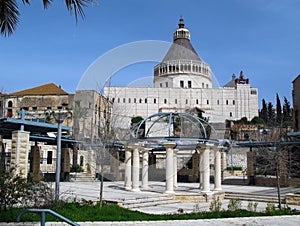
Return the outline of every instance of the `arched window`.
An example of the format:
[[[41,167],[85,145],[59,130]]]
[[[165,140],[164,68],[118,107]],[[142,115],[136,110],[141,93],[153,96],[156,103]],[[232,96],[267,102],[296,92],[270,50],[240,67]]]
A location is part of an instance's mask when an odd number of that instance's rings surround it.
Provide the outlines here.
[[[10,102],[9,100],[8,104],[8,108],[12,108],[13,105],[11,100]]]

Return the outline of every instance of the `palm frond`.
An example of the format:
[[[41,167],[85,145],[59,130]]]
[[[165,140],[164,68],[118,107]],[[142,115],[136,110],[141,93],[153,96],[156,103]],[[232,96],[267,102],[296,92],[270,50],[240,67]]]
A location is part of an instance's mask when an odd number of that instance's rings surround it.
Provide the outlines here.
[[[95,1],[93,0],[65,0],[65,3],[67,8],[70,13],[74,13],[76,21],[77,24],[78,20],[78,16],[79,16],[84,19],[85,17],[84,10],[82,9],[88,5],[86,4],[92,3]]]
[[[44,9],[47,9],[48,7],[52,2],[52,0],[43,0]]]
[[[15,0],[0,0],[0,33],[5,37],[11,35],[14,31],[19,21],[19,15],[20,15],[19,11],[18,6]]]

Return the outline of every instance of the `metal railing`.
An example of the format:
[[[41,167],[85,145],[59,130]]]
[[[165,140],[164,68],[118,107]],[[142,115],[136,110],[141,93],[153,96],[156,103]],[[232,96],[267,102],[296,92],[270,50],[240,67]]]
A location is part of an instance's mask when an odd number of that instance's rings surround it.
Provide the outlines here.
[[[76,226],[80,226],[80,225],[59,214],[52,210],[48,209],[28,209],[21,211],[17,218],[17,222],[20,222],[21,219],[24,214],[29,213],[41,213],[41,226],[45,226],[46,218],[46,213],[48,213],[54,216],[71,225]]]

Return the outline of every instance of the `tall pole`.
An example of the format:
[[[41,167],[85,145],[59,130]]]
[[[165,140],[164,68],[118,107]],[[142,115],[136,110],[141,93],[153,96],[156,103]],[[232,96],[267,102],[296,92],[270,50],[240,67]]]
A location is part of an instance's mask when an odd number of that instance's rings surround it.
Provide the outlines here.
[[[61,163],[61,129],[63,120],[61,118],[60,113],[59,116],[57,120],[58,125],[57,138],[57,145],[56,162],[56,175],[55,192],[55,201],[58,201],[59,199],[59,185],[60,181]]]

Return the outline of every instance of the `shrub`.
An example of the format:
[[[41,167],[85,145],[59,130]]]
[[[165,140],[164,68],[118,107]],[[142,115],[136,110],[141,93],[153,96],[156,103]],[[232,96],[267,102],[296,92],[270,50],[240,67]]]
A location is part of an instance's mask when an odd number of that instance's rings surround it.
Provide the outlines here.
[[[275,205],[274,203],[267,203],[266,209],[266,213],[270,215],[272,215],[276,212]]]
[[[16,174],[14,169],[12,168],[8,171],[5,170],[4,167],[0,167],[0,210],[6,211],[11,208],[17,206],[28,206],[40,208],[41,207],[52,207],[54,203],[54,193],[52,189],[48,187],[46,183],[39,183],[27,182],[27,180]]]
[[[70,170],[72,172],[83,172],[84,171],[82,167],[80,165],[76,164],[74,166],[73,164]]]
[[[222,203],[223,202],[221,202],[219,197],[216,198],[218,199],[214,199],[216,200],[211,201],[209,210],[212,212],[219,212],[221,211]]]
[[[6,171],[4,167],[0,167],[0,176],[1,174],[0,181],[0,209],[5,211],[17,204],[19,204],[23,202],[26,202],[26,194],[28,189],[28,185],[27,180],[17,175],[16,174],[14,169],[12,168],[8,171]]]
[[[248,205],[247,207],[248,211],[253,212],[257,212],[257,208],[258,204],[259,203],[250,201],[249,200]]]
[[[227,207],[229,211],[233,212],[237,212],[236,211],[241,209],[242,203],[240,199],[230,199],[230,200]]]

